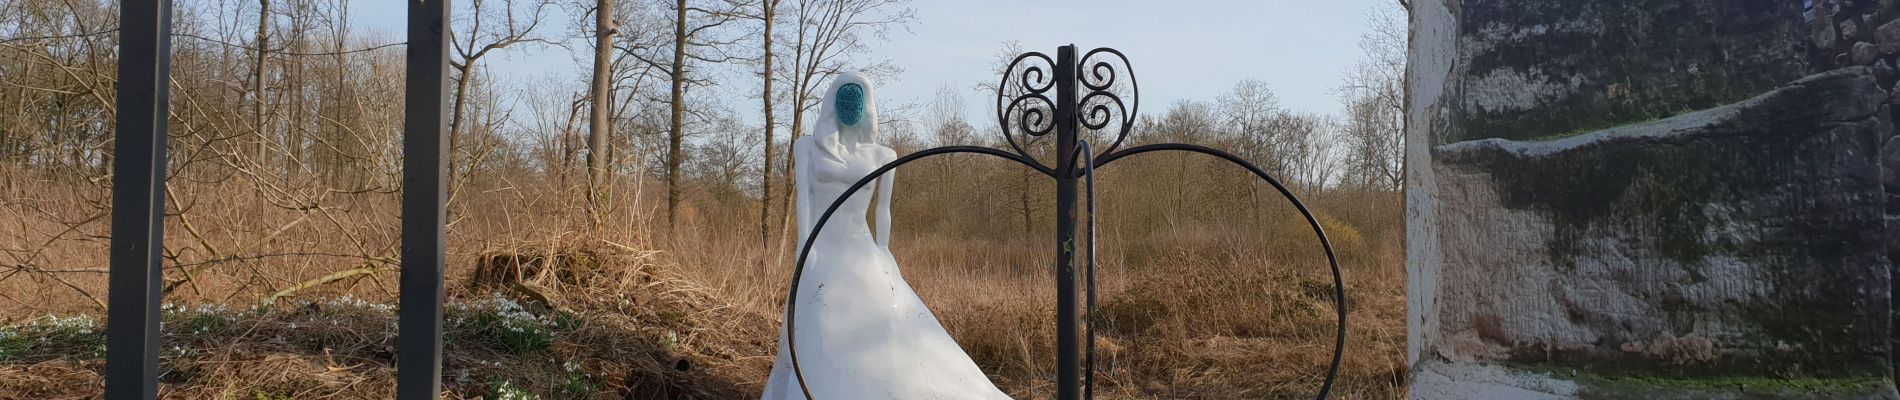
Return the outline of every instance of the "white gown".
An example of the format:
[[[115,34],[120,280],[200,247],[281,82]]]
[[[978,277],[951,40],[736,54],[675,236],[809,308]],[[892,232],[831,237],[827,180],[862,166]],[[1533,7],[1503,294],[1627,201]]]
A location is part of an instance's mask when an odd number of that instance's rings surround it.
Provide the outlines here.
[[[952,338],[903,277],[890,251],[876,243],[865,215],[871,205],[873,184],[860,189],[837,211],[815,239],[798,292],[797,331],[800,370],[813,396],[820,399],[1006,399]],[[793,152],[800,175],[800,205],[814,221],[849,186],[895,156],[890,149],[875,145],[840,145],[822,133],[798,140]],[[765,389],[764,400],[806,399],[793,372],[783,325],[777,359]],[[870,82],[857,74],[844,74],[839,81],[859,82],[868,90]],[[817,123],[837,123],[828,112]],[[834,82],[830,93],[835,93],[839,83]],[[816,222],[804,221],[801,228]]]

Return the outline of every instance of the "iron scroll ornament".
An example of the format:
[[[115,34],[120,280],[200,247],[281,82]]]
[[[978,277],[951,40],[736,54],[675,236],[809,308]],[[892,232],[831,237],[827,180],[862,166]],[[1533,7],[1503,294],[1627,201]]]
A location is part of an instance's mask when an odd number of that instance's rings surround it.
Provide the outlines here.
[[[1116,150],[1128,135],[1139,105],[1132,70],[1121,52],[1107,48],[1098,48],[1087,53],[1079,64],[1090,66],[1086,75],[1079,66],[1056,76],[1073,76],[1089,91],[1074,106],[1090,104],[1090,98],[1097,99],[1086,113],[1076,113],[1073,108],[1067,108],[1069,119],[1061,120],[1066,109],[1044,94],[1059,87],[1065,87],[1046,75],[1041,66],[1031,65],[1016,72],[1024,60],[1040,60],[1055,68],[1060,64],[1039,53],[1027,53],[1016,58],[1005,71],[1004,84],[998,86],[998,117],[1013,152],[978,146],[948,146],[917,151],[880,166],[855,182],[832,201],[815,222],[800,248],[788,293],[785,319],[787,348],[795,378],[805,399],[815,399],[799,365],[795,326],[798,291],[806,264],[816,238],[836,211],[855,193],[897,167],[931,156],[959,153],[985,154],[1016,162],[1058,180],[1084,175],[1088,178],[1089,252],[1087,271],[1087,375],[1082,382],[1088,398],[1093,399],[1094,347],[1093,313],[1095,308],[1094,174],[1096,169],[1128,156],[1156,151],[1182,151],[1210,155],[1242,167],[1276,189],[1308,222],[1327,257],[1335,288],[1336,331],[1332,361],[1315,399],[1326,399],[1336,381],[1343,358],[1347,321],[1347,312],[1343,278],[1336,253],[1322,225],[1308,207],[1287,187],[1262,169],[1231,153],[1200,145],[1173,143],[1151,144]],[[1086,141],[1079,141],[1071,154],[1058,154],[1057,159],[1070,162],[1053,167],[1042,164],[1019,144],[1010,132],[1010,113],[1018,112],[1018,127],[1025,137],[1034,138],[1065,128],[1087,127],[1092,130],[1107,128],[1111,117],[1118,113],[1122,120],[1112,144],[1097,156]],[[1087,62],[1100,54],[1112,54],[1128,69],[1129,85],[1136,95],[1132,109],[1121,109],[1124,103],[1114,92],[1116,72],[1107,61]],[[1012,75],[1019,78],[1016,97],[1005,103]],[[1073,47],[1064,46],[1063,59],[1073,63]],[[1037,103],[1047,105],[1046,109],[1018,107]],[[1058,93],[1058,99],[1072,99],[1074,94]],[[1059,324],[1072,324],[1076,321],[1058,321]],[[1108,109],[1112,102],[1118,109]]]
[[[1072,73],[1084,92],[1074,106],[1078,108],[1075,121],[1080,127],[1099,132],[1114,127],[1114,140],[1102,151],[1103,155],[1113,152],[1122,144],[1132,130],[1140,106],[1138,81],[1126,56],[1113,48],[1098,48],[1083,54]],[[996,86],[997,94],[995,109],[999,126],[1008,145],[1018,154],[1035,161],[1025,145],[1054,131],[1057,126],[1057,101],[1048,97],[1057,85],[1051,74],[1057,62],[1041,52],[1029,52],[1018,56],[1004,69],[1002,81]],[[1127,76],[1128,102],[1123,100],[1120,92],[1122,72],[1117,72],[1116,65],[1120,65]],[[1037,162],[1044,169],[1053,169]]]

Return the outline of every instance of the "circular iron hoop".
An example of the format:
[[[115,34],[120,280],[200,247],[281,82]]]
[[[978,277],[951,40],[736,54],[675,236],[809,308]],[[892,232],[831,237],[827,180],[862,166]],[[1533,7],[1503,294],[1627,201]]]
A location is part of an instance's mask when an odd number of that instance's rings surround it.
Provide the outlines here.
[[[958,153],[971,153],[992,155],[1020,163],[1046,175],[1053,176],[1052,171],[1024,155],[1014,154],[992,148],[972,146],[949,146],[923,150],[903,156],[879,167],[857,181],[837,197],[816,221],[811,231],[806,237],[797,258],[787,300],[785,322],[787,347],[796,380],[807,400],[815,399],[803,375],[799,363],[795,329],[798,291],[809,254],[816,238],[838,208],[855,193],[887,172],[907,163],[930,156]]]
[[[1091,170],[1101,168],[1113,161],[1132,155],[1150,152],[1172,150],[1208,154],[1241,166],[1271,185],[1299,211],[1313,229],[1325,252],[1334,279],[1336,316],[1337,320],[1333,359],[1316,399],[1325,399],[1335,384],[1343,358],[1348,314],[1343,279],[1335,251],[1323,227],[1307,206],[1282,183],[1253,164],[1227,152],[1199,145],[1168,143],[1138,146],[1103,155],[1088,166]],[[798,358],[795,332],[797,295],[803,272],[815,238],[839,207],[854,193],[880,177],[885,173],[907,163],[930,156],[955,153],[988,154],[1020,163],[1053,178],[1053,171],[1040,165],[1026,155],[1014,154],[991,148],[971,146],[952,146],[924,150],[901,157],[874,170],[856,182],[835,199],[816,222],[801,248],[788,292],[785,323],[787,347],[795,377],[806,399],[815,399],[803,375]]]
[[[1129,156],[1154,151],[1184,151],[1211,155],[1240,166],[1271,185],[1299,211],[1312,228],[1326,254],[1333,277],[1335,289],[1335,304],[1337,321],[1333,359],[1316,399],[1326,399],[1334,385],[1343,359],[1348,314],[1343,278],[1336,253],[1323,227],[1306,205],[1283,184],[1253,164],[1227,152],[1205,146],[1176,143],[1165,143],[1138,146],[1107,154],[1097,159],[1092,167],[1099,169],[1113,161]]]

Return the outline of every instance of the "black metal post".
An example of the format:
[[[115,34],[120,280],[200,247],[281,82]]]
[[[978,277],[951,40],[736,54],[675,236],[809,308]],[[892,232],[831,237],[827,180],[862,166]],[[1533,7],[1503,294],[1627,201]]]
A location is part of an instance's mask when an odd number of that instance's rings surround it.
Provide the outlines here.
[[[1075,258],[1076,254],[1076,186],[1077,170],[1075,149],[1077,145],[1076,86],[1077,63],[1074,45],[1059,47],[1053,74],[1056,87],[1055,118],[1057,164],[1054,169],[1057,190],[1056,221],[1057,264],[1056,268],[1058,329],[1057,330],[1058,354],[1057,399],[1080,400],[1081,394],[1078,295],[1076,284]]]
[[[104,373],[106,399],[156,399],[158,394],[157,376],[162,292],[162,247],[167,150],[167,133],[172,12],[171,0],[123,2],[121,9],[119,75],[113,172],[114,176],[107,326],[107,365]]]
[[[447,74],[448,44],[445,37],[450,8],[447,0],[411,0],[408,7],[403,168],[401,276],[399,290],[398,381],[397,398],[410,400],[435,399],[440,397],[444,288],[444,251],[446,211],[445,158],[447,152],[445,94]]]

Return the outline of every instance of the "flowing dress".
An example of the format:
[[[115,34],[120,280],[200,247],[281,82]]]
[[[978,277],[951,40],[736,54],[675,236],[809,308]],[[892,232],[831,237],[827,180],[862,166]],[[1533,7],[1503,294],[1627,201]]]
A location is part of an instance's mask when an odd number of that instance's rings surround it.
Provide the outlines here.
[[[798,290],[797,329],[799,365],[813,396],[820,399],[1008,399],[989,380],[946,331],[900,273],[892,253],[875,241],[866,216],[872,199],[872,185],[866,185],[841,206],[816,237]],[[809,137],[796,144],[807,148],[795,165],[810,169],[798,185],[809,185],[809,215],[815,220],[844,190],[880,165],[879,157],[859,154],[886,150],[872,145],[838,155],[806,141],[820,139]],[[769,400],[805,398],[794,375],[782,326],[778,356],[763,397]]]

